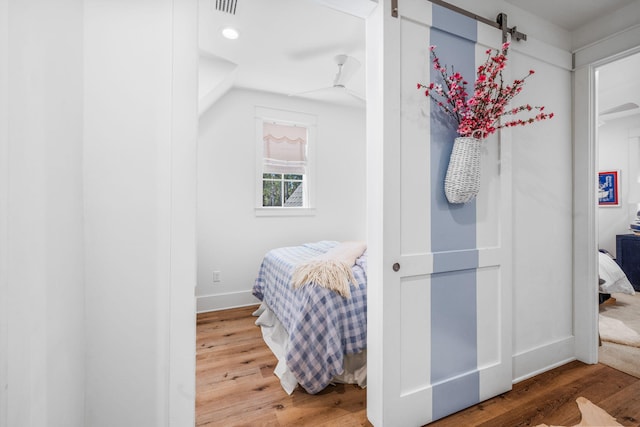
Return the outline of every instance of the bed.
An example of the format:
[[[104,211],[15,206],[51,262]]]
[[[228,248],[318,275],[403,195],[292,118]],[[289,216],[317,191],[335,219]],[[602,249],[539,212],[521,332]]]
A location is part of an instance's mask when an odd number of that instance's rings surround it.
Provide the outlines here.
[[[608,252],[604,251],[599,251],[599,276],[600,280],[599,289],[600,294],[605,295],[609,295],[613,293],[623,293],[633,295],[635,294],[634,288],[623,271]],[[601,302],[603,302],[603,298],[601,296]]]
[[[354,383],[364,387],[366,383],[366,283],[367,257],[366,250],[356,260],[352,270],[355,281],[350,283],[350,296],[346,298],[334,291],[311,283],[296,289],[292,287],[292,279],[296,266],[325,253],[340,244],[335,241],[322,241],[290,247],[283,247],[270,250],[263,258],[252,292],[262,303],[254,315],[259,316],[255,323],[261,327],[265,341],[279,361],[274,373],[280,378],[283,389],[290,395],[298,385],[311,394],[318,393],[334,382]]]

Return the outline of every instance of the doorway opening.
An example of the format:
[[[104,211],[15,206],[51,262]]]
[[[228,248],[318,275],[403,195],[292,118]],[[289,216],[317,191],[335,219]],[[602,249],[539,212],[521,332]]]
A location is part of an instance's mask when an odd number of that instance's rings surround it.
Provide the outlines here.
[[[640,85],[628,78],[640,64],[640,53],[634,53],[607,63],[596,68],[596,103],[597,107],[596,170],[598,174],[599,196],[596,221],[599,262],[599,278],[605,282],[600,285],[598,324],[601,341],[598,351],[598,361],[634,376],[640,376],[640,370],[635,362],[640,355],[640,348],[633,344],[640,344],[640,324],[635,326],[634,321],[640,308],[640,294],[634,294],[640,287],[629,266],[631,262],[627,239],[636,239],[630,228],[637,219],[637,213],[640,209],[640,154],[638,149],[640,145],[640,126],[637,121],[640,116]],[[626,338],[628,333],[639,336],[638,342]],[[625,251],[619,249],[624,246]]]
[[[258,0],[240,0],[231,13],[216,9],[217,1],[199,0],[199,97],[197,239],[198,275],[196,292],[197,312],[203,313],[259,304],[251,292],[263,257],[270,249],[326,240],[366,240],[366,195],[364,191],[354,193],[353,188],[366,188],[365,122],[364,81],[365,19],[324,6],[324,1],[303,1],[281,0],[266,3]],[[257,185],[256,176],[267,179],[258,170],[258,146],[256,117],[266,110],[278,116],[278,124],[295,125],[297,116],[316,119],[314,150],[308,153],[315,170],[308,177],[316,182],[308,182],[310,206],[305,206],[304,212],[284,206],[269,206],[268,212],[261,203],[264,189]],[[223,39],[222,30],[236,28],[238,36],[234,39]],[[264,373],[272,379],[274,366],[263,367]]]

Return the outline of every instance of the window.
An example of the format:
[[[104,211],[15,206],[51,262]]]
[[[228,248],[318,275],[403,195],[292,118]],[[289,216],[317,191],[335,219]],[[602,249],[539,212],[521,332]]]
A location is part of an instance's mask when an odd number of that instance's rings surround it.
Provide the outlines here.
[[[313,176],[313,145],[315,134],[315,117],[306,114],[261,108],[257,108],[256,121],[257,147],[256,178],[256,211],[258,215],[304,215],[313,214],[312,192]]]
[[[297,175],[289,174],[285,174],[263,173],[263,189],[262,191],[263,201],[262,207],[304,207],[304,174]]]

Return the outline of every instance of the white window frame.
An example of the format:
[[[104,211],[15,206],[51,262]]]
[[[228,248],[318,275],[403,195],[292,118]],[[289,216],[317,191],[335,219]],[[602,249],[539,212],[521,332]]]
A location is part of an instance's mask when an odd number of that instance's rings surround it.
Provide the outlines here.
[[[315,171],[317,124],[316,116],[309,114],[257,106],[255,110],[256,167],[255,210],[256,216],[306,216],[315,215],[315,194],[316,182]],[[279,206],[269,207],[262,206],[263,200],[263,171],[264,157],[263,126],[265,122],[273,122],[286,125],[295,125],[305,127],[307,131],[307,160],[305,178],[305,204],[301,207],[283,207]]]

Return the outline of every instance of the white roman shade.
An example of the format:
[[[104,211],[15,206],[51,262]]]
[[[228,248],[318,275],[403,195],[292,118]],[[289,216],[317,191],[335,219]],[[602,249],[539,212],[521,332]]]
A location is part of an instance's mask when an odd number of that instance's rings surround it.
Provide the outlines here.
[[[264,122],[263,127],[263,139],[264,143],[263,156],[264,162],[263,173],[305,174],[306,170],[307,158],[306,154],[307,146],[307,128],[300,126],[295,126]]]

